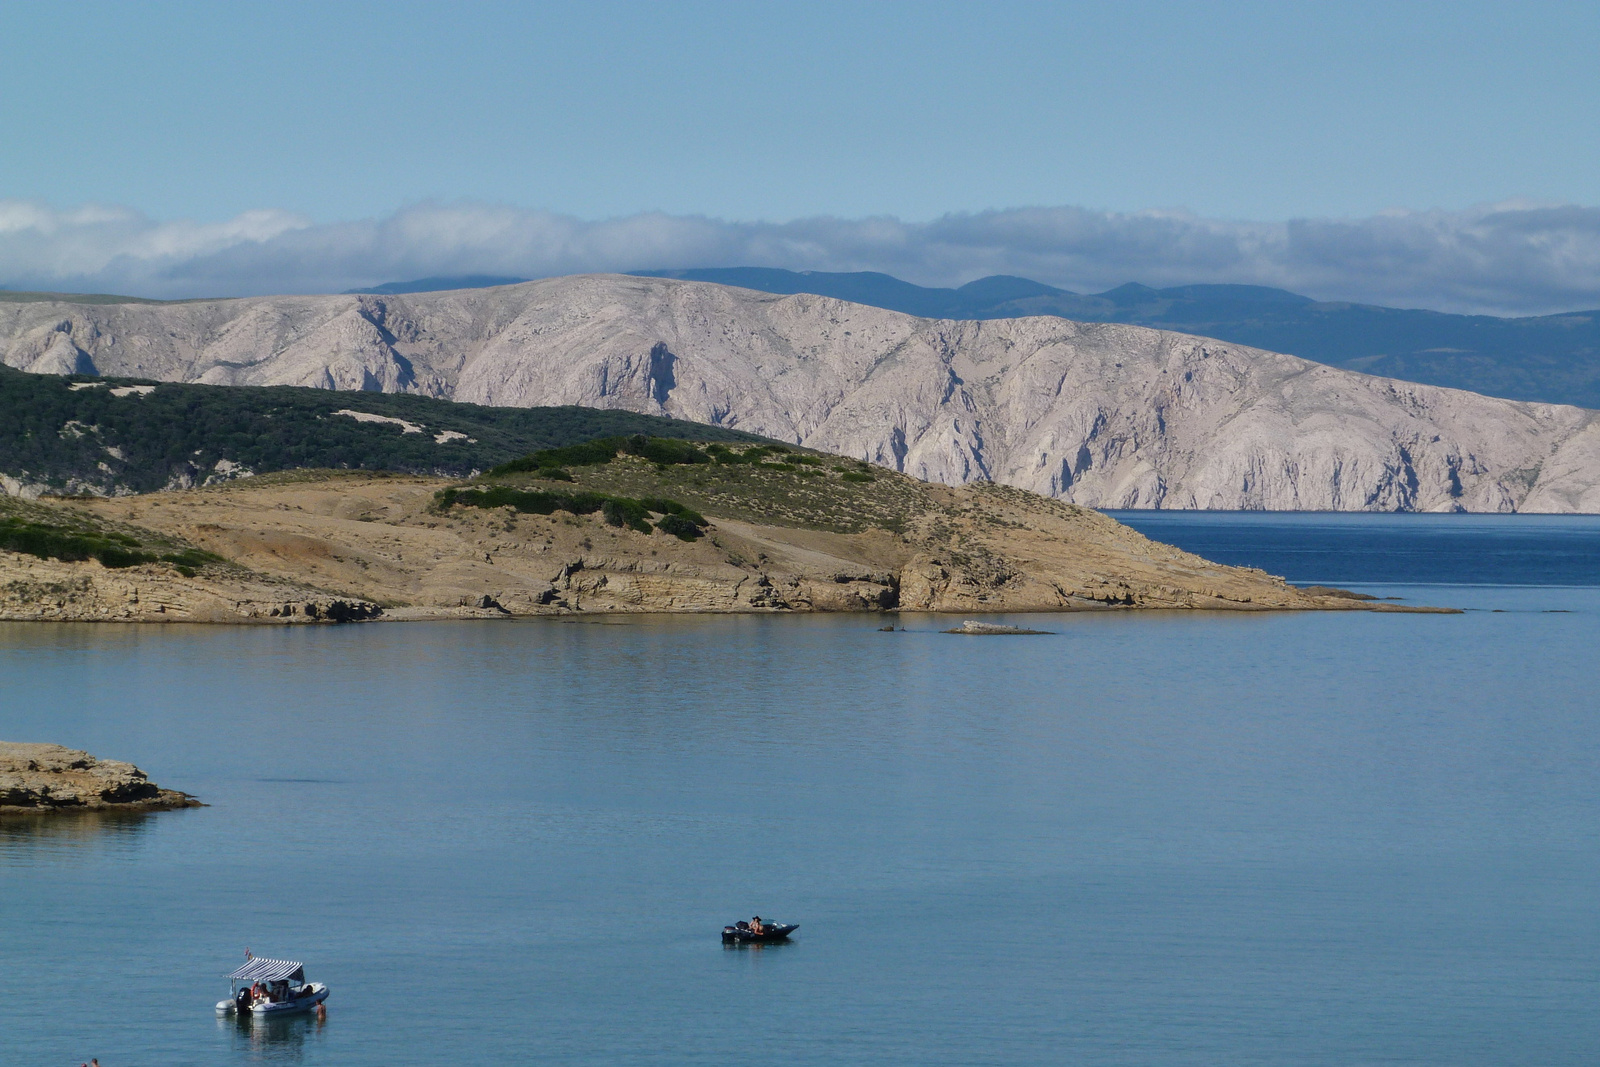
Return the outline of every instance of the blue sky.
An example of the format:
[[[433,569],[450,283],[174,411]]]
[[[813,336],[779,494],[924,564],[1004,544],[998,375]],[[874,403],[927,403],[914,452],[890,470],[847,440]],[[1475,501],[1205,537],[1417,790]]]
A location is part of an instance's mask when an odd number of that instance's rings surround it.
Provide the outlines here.
[[[1462,287],[1402,280],[1387,289],[1360,279],[1442,229],[1458,236],[1494,204],[1600,206],[1600,5],[1283,3],[333,4],[11,4],[0,10],[0,33],[10,44],[0,71],[0,282],[124,283],[162,294],[298,286],[290,267],[239,266],[289,231],[346,264],[298,287],[368,281],[392,269],[589,269],[701,265],[695,255],[741,253],[787,267],[896,269],[927,282],[954,282],[1013,262],[1062,285],[1116,284],[1116,269],[1139,268],[1153,281],[1248,280],[1323,285],[1327,295],[1533,310],[1600,298],[1600,220],[1580,212],[1576,231],[1540,229],[1509,255],[1545,249],[1547,282],[1497,298],[1493,272]],[[1069,208],[1110,220],[1174,215],[1229,235],[1235,249],[1216,263],[1122,250],[1096,267],[1092,249],[1030,259],[1026,231],[962,266],[960,249],[931,258],[889,256],[864,227],[872,218],[894,219],[902,242],[921,225],[1026,207]],[[1393,231],[1397,212],[1435,221],[1327,276],[1270,269],[1238,250],[1242,225],[1318,219]],[[573,227],[647,217],[665,220],[652,237],[617,237],[675,262],[545,247],[562,237],[528,235],[539,219]],[[388,225],[390,246],[432,210],[425,227],[433,249],[353,261],[341,233]],[[724,226],[722,243],[674,244],[664,233],[701,215]],[[509,212],[521,218],[520,248],[484,252],[484,227],[505,227]],[[194,264],[237,245],[232,274]],[[750,244],[751,228],[788,237]],[[830,219],[855,236],[826,237]],[[781,228],[810,220],[802,240]]]

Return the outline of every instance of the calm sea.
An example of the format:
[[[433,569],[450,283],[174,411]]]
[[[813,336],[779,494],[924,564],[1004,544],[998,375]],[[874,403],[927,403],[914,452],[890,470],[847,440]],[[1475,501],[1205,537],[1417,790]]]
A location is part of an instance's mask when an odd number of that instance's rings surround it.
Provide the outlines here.
[[[906,617],[907,632],[879,633],[880,617],[714,617],[391,625],[306,629],[0,625],[0,738],[56,741],[141,764],[160,782],[201,795],[211,807],[131,819],[0,820],[0,1065],[163,1065],[632,1064],[1537,1065],[1594,1064],[1600,1039],[1600,519],[1129,515],[1152,536],[1299,579],[1469,610],[1462,615],[1153,613],[1019,617],[1054,636],[979,639],[938,634],[951,619]],[[211,1011],[245,951],[300,960],[333,990],[327,1020],[241,1026]],[[792,945],[724,949],[719,927],[751,913],[802,924]]]

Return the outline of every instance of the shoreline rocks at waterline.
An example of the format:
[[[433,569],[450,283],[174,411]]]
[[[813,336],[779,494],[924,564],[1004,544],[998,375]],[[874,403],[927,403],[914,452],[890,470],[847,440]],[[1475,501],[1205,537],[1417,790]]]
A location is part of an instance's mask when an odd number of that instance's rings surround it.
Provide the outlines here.
[[[1048,635],[1054,632],[1023,628],[1001,624],[989,623],[973,620],[966,620],[960,626],[942,631],[947,634],[1000,636],[1005,635]]]
[[[141,810],[145,811],[201,806],[201,802],[188,794],[159,787],[140,768],[124,761],[102,760],[86,752],[54,744],[0,741],[0,814],[33,814],[49,812]]]

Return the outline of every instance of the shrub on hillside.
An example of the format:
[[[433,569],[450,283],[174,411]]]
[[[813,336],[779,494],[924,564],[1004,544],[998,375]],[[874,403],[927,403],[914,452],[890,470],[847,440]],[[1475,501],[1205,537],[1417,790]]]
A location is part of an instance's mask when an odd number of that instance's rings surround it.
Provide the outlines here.
[[[635,455],[662,466],[711,463],[711,455],[690,442],[639,434],[626,437],[617,436],[601,438],[584,443],[539,451],[492,468],[487,474],[533,473],[538,477],[572,481],[570,474],[561,468],[569,466],[591,466],[608,464],[620,454]]]
[[[585,491],[570,493],[541,490],[525,490],[502,485],[480,487],[446,488],[435,496],[441,511],[456,506],[487,508],[511,507],[520,513],[548,515],[560,510],[577,515],[587,515],[599,512],[603,520],[613,527],[627,527],[648,535],[653,529],[660,529],[684,540],[692,540],[700,536],[709,523],[702,515],[676,501],[662,498],[633,499]],[[652,528],[648,516],[652,513],[663,515],[663,519]]]
[[[221,562],[221,557],[195,549],[164,553],[142,549],[137,540],[122,534],[83,531],[7,517],[0,519],[0,549],[67,562],[78,562],[95,559],[108,568],[126,568],[148,563],[161,562],[171,563],[188,576],[207,563]]]
[[[704,535],[704,531],[700,527],[682,516],[674,514],[666,514],[657,524],[657,528],[663,532],[675,536],[684,541],[693,541]]]

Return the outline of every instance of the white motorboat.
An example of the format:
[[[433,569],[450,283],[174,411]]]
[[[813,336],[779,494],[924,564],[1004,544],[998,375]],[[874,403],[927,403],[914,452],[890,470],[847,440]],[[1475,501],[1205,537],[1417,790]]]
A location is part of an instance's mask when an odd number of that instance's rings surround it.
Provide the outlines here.
[[[251,958],[247,964],[227,976],[232,984],[230,998],[216,1003],[217,1015],[235,1014],[272,1017],[313,1010],[327,999],[330,990],[324,983],[306,983],[303,964],[293,961],[258,958]]]

